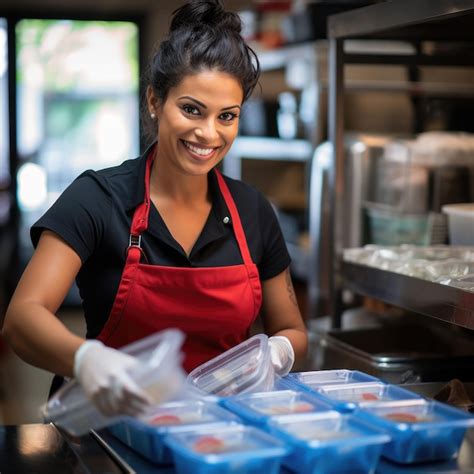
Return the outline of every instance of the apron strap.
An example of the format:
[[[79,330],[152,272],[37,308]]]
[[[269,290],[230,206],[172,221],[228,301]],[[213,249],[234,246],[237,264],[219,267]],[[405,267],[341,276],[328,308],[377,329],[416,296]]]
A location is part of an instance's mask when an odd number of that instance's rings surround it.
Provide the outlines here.
[[[215,174],[216,174],[220,190],[231,215],[232,223],[237,242],[245,265],[249,265],[253,264],[252,258],[251,258],[244,231],[243,229],[238,211],[229,189],[220,171],[214,168]]]

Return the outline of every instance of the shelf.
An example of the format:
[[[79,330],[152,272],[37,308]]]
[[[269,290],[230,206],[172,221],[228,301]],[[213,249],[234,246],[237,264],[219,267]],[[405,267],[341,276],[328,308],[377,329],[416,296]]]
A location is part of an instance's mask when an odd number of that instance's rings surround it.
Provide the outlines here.
[[[278,138],[266,137],[253,137],[241,136],[236,138],[223,163],[223,170],[226,175],[235,179],[241,179],[241,160],[245,158],[260,160],[285,161],[290,161],[305,162],[309,160],[313,151],[313,145],[307,140],[298,139],[290,140],[286,140]]]
[[[474,0],[392,0],[380,3],[330,16],[328,20],[328,37],[334,39],[357,38],[377,39],[418,40],[446,40],[453,41],[474,39],[474,28],[472,27],[474,19]]]
[[[264,50],[256,50],[262,72],[264,72],[287,68],[289,61],[299,61],[303,60],[308,61],[313,61],[316,54],[325,54],[326,50],[325,42],[309,42],[293,45],[289,45],[274,49]]]
[[[356,293],[382,300],[387,303],[398,306],[411,311],[438,319],[470,329],[474,329],[474,293],[465,291],[452,287],[367,266],[346,262],[342,262],[341,270],[344,281],[344,286]]]

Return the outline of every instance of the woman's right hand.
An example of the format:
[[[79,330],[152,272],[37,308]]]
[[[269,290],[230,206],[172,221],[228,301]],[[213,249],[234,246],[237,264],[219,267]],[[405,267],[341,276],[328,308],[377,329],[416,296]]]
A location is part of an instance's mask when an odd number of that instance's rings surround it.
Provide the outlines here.
[[[103,414],[109,416],[122,415],[135,416],[144,412],[152,402],[149,396],[132,380],[127,371],[139,362],[133,357],[112,348],[106,346],[98,340],[87,340],[77,350],[74,357],[74,375],[79,382],[87,396]]]

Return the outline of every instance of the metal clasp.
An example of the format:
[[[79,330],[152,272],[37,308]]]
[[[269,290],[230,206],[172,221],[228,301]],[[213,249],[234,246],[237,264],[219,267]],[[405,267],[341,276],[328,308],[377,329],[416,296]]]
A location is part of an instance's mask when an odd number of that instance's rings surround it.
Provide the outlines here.
[[[129,241],[129,247],[131,247],[132,246],[141,248],[141,235],[136,235],[130,234]]]

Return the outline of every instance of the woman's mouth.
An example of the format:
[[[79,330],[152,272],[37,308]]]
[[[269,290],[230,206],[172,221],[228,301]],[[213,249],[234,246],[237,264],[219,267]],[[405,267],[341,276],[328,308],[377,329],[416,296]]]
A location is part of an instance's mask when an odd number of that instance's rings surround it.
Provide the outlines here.
[[[181,141],[186,148],[186,149],[190,151],[192,155],[193,155],[199,159],[207,159],[211,157],[215,152],[217,149],[216,147],[212,147],[212,148],[200,146],[191,143],[185,140],[181,140]]]

